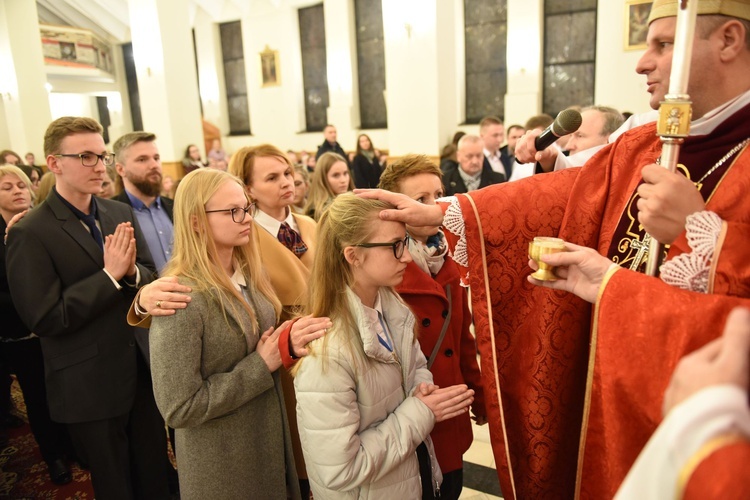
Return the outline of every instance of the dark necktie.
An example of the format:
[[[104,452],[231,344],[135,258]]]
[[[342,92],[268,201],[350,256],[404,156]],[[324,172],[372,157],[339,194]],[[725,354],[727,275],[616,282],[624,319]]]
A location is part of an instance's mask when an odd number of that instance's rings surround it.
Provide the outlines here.
[[[92,236],[102,251],[103,251],[103,241],[102,234],[96,224],[96,219],[94,214],[90,214],[88,215],[83,215],[80,220],[88,227],[90,231]]]
[[[298,257],[301,257],[308,249],[298,233],[291,228],[288,223],[285,222],[281,224],[278,234],[278,240],[283,244]]]

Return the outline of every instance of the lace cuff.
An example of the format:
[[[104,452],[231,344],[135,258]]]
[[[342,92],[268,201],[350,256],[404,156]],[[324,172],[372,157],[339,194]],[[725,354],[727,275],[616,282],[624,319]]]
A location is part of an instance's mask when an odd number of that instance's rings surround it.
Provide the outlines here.
[[[468,268],[468,258],[465,231],[465,225],[458,199],[455,197],[449,197],[441,198],[440,201],[446,202],[450,203],[444,214],[444,219],[443,223],[444,229],[448,231],[457,237],[458,241],[453,252],[453,260],[461,266]]]
[[[719,236],[721,232],[723,221],[716,213],[708,211],[702,211],[689,215],[686,220],[686,235],[688,244],[692,251],[678,256],[662,265],[660,269],[660,275],[662,280],[669,285],[696,292],[707,293],[710,267]]]

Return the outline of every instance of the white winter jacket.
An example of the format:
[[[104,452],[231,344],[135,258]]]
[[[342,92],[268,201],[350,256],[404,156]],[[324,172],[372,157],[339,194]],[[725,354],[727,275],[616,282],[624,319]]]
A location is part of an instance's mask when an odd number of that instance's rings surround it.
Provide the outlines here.
[[[347,295],[356,320],[367,359],[355,366],[345,345],[347,334],[334,326],[329,329],[325,364],[320,353],[323,347],[323,339],[314,340],[312,354],[302,360],[295,378],[299,432],[311,488],[316,500],[335,499],[421,499],[421,487],[416,447],[426,439],[433,466],[433,484],[440,484],[442,478],[429,437],[435,421],[432,411],[412,394],[417,385],[423,382],[432,383],[432,376],[426,367],[426,361],[414,336],[414,316],[397,295],[385,289],[380,290],[380,300],[400,364],[386,348],[380,344],[365,315],[361,300],[348,288]]]

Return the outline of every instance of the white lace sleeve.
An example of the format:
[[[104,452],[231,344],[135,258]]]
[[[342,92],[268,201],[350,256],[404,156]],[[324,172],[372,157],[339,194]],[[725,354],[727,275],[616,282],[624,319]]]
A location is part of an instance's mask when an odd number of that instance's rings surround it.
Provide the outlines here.
[[[459,239],[453,252],[453,258],[456,263],[468,269],[468,259],[464,220],[462,214],[461,208],[456,197],[454,196],[442,198],[439,201],[451,203],[445,212],[443,225],[445,230],[449,231]]]
[[[721,232],[723,221],[715,212],[703,211],[689,215],[686,220],[686,231],[687,241],[692,251],[678,256],[662,265],[660,269],[660,275],[662,280],[669,285],[688,290],[705,293],[708,291],[709,271],[718,239]]]

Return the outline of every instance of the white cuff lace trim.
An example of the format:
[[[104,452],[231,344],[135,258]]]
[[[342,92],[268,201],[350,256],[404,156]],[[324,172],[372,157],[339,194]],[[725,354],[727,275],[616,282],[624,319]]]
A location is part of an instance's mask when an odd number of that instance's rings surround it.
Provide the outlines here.
[[[465,231],[465,225],[461,209],[456,196],[441,198],[439,201],[451,203],[445,212],[443,224],[444,229],[450,232],[459,239],[453,252],[453,258],[456,263],[468,269],[468,258]]]
[[[669,285],[688,290],[704,293],[708,292],[709,271],[723,223],[722,219],[715,213],[710,211],[702,211],[689,215],[686,220],[686,231],[687,241],[692,251],[678,256],[662,265],[660,269],[660,275],[662,280]]]

